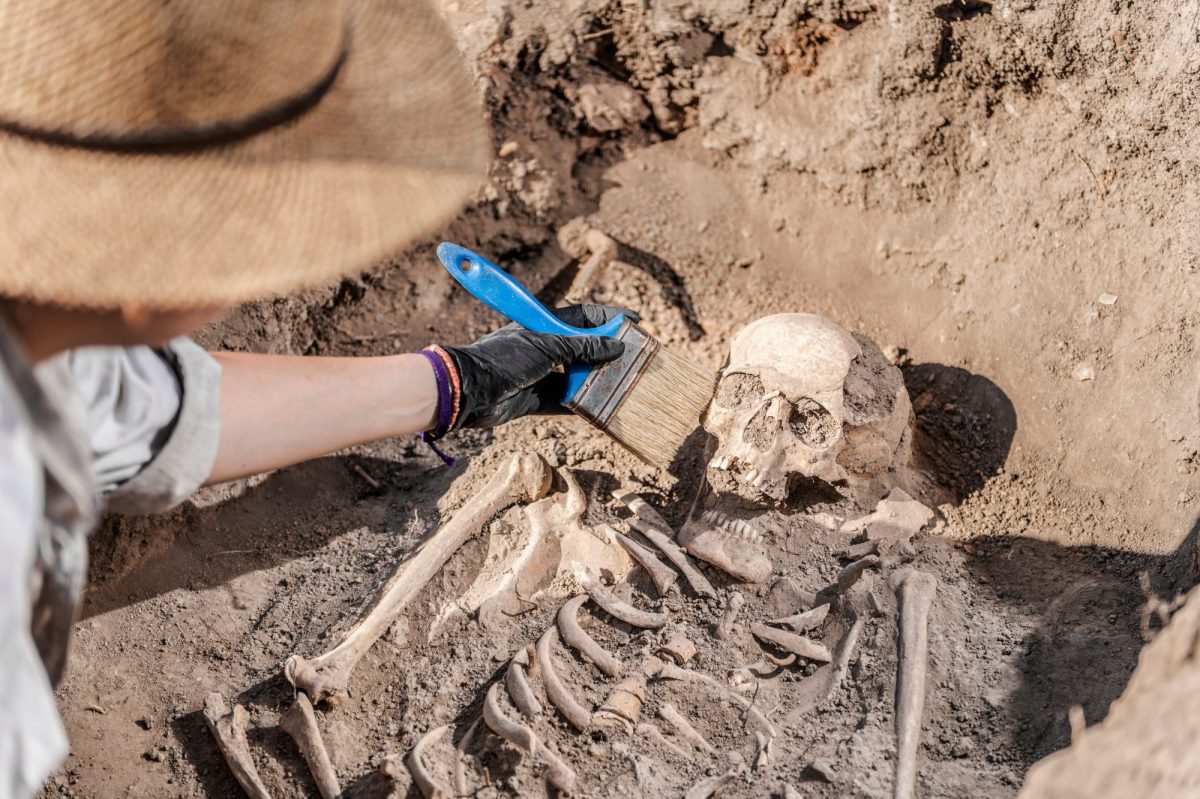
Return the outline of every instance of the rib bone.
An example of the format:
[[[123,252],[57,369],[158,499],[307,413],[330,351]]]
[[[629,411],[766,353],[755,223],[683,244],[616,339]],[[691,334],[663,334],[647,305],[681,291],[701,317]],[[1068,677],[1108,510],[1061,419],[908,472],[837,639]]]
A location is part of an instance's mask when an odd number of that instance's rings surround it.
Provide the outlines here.
[[[524,715],[531,718],[542,713],[542,707],[528,683],[526,669],[530,661],[529,648],[527,647],[517,652],[511,660],[506,673],[506,684],[509,694],[518,710]]]
[[[223,695],[214,691],[205,698],[204,718],[235,778],[250,799],[270,799],[270,795],[259,775],[251,757],[245,730],[246,722],[246,711],[242,705],[236,704],[229,708]]]
[[[293,705],[280,719],[279,726],[294,739],[316,782],[319,791],[323,799],[337,799],[341,794],[335,771],[331,763],[318,727],[312,705],[307,694],[301,691],[297,693]]]
[[[822,624],[827,616],[831,605],[825,603],[804,612],[781,618],[770,620],[771,624],[788,626],[798,633],[806,631]]]
[[[553,653],[552,647],[558,636],[555,628],[550,626],[537,642],[537,656],[543,685],[550,703],[574,726],[582,732],[590,728],[591,714],[569,691],[558,677],[552,661]]]
[[[832,660],[832,655],[826,646],[799,635],[769,627],[762,624],[756,623],[751,625],[751,631],[757,637],[782,648],[799,656],[815,662],[827,663]]]
[[[585,581],[584,588],[590,598],[605,611],[614,617],[636,627],[655,629],[663,627],[668,623],[669,619],[665,614],[641,610],[626,602],[602,586],[593,579]]]
[[[608,652],[586,633],[578,623],[577,614],[580,607],[588,599],[588,595],[579,595],[566,602],[557,614],[557,623],[561,639],[579,652],[588,660],[595,664],[602,672],[611,677],[619,676],[622,667],[620,660]]]
[[[659,596],[665,596],[675,584],[678,575],[658,558],[647,548],[608,525],[600,525],[598,529],[609,535],[622,545],[631,556],[646,570],[655,586]]]
[[[345,693],[350,675],[361,658],[456,551],[501,510],[519,501],[532,501],[545,495],[550,488],[551,474],[549,466],[540,456],[530,453],[515,453],[504,468],[497,470],[482,490],[469,501],[411,557],[404,561],[384,586],[369,613],[358,622],[335,648],[309,661],[297,654],[289,658],[285,667],[286,678],[313,701],[335,700]]]
[[[684,799],[708,799],[718,792],[723,787],[741,775],[745,769],[745,765],[740,756],[735,754],[729,770],[721,774],[706,778],[697,783],[685,794]]]
[[[576,779],[576,773],[552,751],[541,742],[530,728],[506,716],[501,709],[498,702],[499,683],[493,683],[486,696],[483,708],[483,718],[486,725],[495,733],[531,756],[545,761],[548,765],[547,778],[551,784],[560,790],[567,793],[572,792]]]
[[[694,746],[709,755],[716,755],[716,749],[691,724],[675,707],[672,703],[666,702],[660,707],[659,714],[662,719],[670,724],[686,739]]]
[[[896,723],[897,745],[896,777],[894,795],[896,799],[912,799],[915,793],[917,759],[925,697],[925,687],[928,656],[928,619],[937,585],[936,576],[908,568],[895,571],[891,581],[897,595],[900,609],[898,670],[896,694]]]
[[[648,738],[674,754],[681,759],[689,761],[692,760],[684,750],[666,738],[658,727],[648,722],[644,722],[637,725],[636,730],[638,734]]]
[[[689,561],[686,553],[675,541],[675,534],[663,517],[638,495],[630,492],[616,491],[612,495],[627,506],[635,515],[628,523],[640,532],[678,568],[697,595],[711,597],[716,595],[716,591],[704,575]]]
[[[424,749],[432,740],[441,736],[451,729],[450,725],[445,725],[432,729],[420,738],[414,746],[408,758],[408,765],[414,781],[423,796],[427,799],[447,799],[453,795],[448,789],[440,785],[424,765]]]

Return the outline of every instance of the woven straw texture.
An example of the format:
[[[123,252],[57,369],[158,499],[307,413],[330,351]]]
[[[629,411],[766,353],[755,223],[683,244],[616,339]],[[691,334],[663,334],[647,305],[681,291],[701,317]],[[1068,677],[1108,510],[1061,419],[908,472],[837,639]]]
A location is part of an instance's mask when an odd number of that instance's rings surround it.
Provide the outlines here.
[[[339,3],[286,0],[0,0],[0,294],[73,306],[108,308],[131,302],[161,308],[234,303],[323,283],[378,261],[447,221],[478,185],[487,161],[488,137],[476,95],[446,27],[424,0],[364,0]]]

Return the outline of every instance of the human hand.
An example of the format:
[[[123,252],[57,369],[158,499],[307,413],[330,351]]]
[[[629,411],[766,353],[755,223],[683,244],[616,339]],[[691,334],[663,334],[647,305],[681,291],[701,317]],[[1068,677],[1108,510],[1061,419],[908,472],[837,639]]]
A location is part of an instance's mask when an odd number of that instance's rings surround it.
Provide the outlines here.
[[[560,403],[565,389],[565,377],[558,367],[571,363],[595,364],[610,361],[621,355],[624,345],[612,339],[595,336],[568,336],[534,333],[511,323],[466,347],[443,347],[453,360],[459,379],[459,410],[452,429],[493,427],[531,413],[565,412]],[[559,319],[575,327],[590,328],[601,326],[619,314],[635,322],[640,318],[636,313],[622,308],[585,304],[552,309]]]

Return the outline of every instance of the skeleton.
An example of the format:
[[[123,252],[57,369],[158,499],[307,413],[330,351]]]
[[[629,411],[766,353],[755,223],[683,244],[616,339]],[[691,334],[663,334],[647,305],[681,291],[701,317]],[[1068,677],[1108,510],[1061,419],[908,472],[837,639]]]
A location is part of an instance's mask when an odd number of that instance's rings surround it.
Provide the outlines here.
[[[720,492],[732,492],[755,501],[783,502],[802,479],[814,479],[829,484],[860,482],[905,465],[909,456],[911,406],[898,369],[889,365],[877,346],[863,335],[854,335],[829,320],[811,314],[778,314],[757,320],[741,329],[732,340],[730,355],[705,422],[705,429],[717,438],[717,449],[709,464],[709,482]]]
[[[899,652],[896,693],[896,717],[897,757],[894,795],[896,799],[911,799],[915,794],[917,759],[925,697],[925,682],[928,657],[928,617],[936,591],[937,581],[934,575],[906,568],[893,573],[891,582],[896,592],[900,609],[899,634]]]
[[[246,721],[246,711],[242,705],[236,704],[230,709],[222,693],[214,692],[208,695],[205,702],[204,715],[207,726],[218,742],[219,747],[237,781],[250,799],[270,799],[269,793],[262,781],[251,757],[245,731]]]
[[[309,661],[295,654],[286,662],[285,677],[312,701],[335,700],[345,693],[348,680],[359,660],[400,615],[408,605],[459,548],[501,510],[519,501],[531,502],[544,496],[550,487],[551,473],[548,465],[539,456],[529,453],[516,453],[505,466],[496,471],[483,489],[467,503],[411,557],[402,563],[383,588],[370,612],[356,624],[335,648]]]

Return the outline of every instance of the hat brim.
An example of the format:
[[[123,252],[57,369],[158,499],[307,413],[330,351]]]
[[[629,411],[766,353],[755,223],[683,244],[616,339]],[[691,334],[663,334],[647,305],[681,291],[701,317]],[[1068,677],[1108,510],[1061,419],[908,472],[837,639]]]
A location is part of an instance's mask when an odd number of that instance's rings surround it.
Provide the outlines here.
[[[347,51],[336,77],[316,103],[295,118],[244,139],[218,146],[157,153],[122,152],[57,145],[9,133],[0,136],[0,295],[73,306],[108,308],[129,304],[168,308],[226,305],[324,283],[377,262],[449,221],[479,184],[488,159],[489,139],[475,91],[444,23],[425,2],[363,0],[349,8]]]

